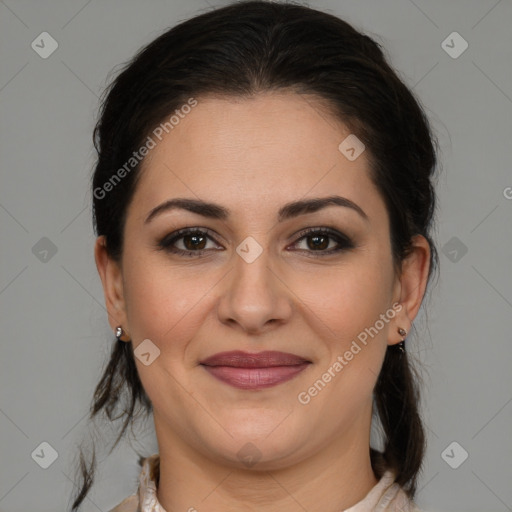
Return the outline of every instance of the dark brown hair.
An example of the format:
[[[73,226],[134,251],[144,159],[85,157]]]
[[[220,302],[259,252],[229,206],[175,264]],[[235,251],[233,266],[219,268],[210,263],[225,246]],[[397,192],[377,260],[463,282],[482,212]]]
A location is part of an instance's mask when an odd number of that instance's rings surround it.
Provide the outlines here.
[[[287,90],[316,97],[365,144],[370,163],[370,174],[385,202],[389,217],[393,260],[397,270],[411,249],[411,239],[416,234],[424,235],[432,247],[428,281],[439,264],[438,255],[431,237],[436,202],[433,181],[437,166],[436,141],[420,103],[391,67],[378,43],[336,16],[300,5],[261,1],[246,1],[236,3],[201,14],[168,30],[140,51],[124,68],[105,91],[93,139],[98,157],[92,180],[94,228],[97,235],[105,235],[110,256],[118,261],[121,257],[126,213],[136,187],[140,164],[136,166],[106,194],[97,193],[142,145],[154,128],[192,97],[210,94],[247,98],[264,91]],[[395,471],[397,483],[413,498],[425,448],[425,435],[418,409],[419,399],[417,379],[409,356],[389,346],[374,392],[374,413],[381,426],[383,441],[382,453],[371,448],[371,459],[378,474],[384,466]],[[111,356],[95,391],[90,414],[91,420],[101,413],[111,421],[124,419],[112,451],[139,413],[149,417],[152,405],[141,384],[134,361],[132,344],[113,341]],[[94,449],[89,462],[80,449],[79,472],[82,480],[71,507],[76,511],[93,484],[96,461]]]

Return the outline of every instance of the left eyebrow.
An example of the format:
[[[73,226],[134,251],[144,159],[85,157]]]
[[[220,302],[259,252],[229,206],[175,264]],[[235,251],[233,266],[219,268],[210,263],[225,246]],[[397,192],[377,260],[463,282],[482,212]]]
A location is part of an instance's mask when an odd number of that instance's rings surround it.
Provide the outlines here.
[[[368,216],[361,207],[349,199],[344,197],[334,195],[326,197],[302,200],[291,202],[284,205],[278,212],[278,221],[280,222],[304,214],[313,213],[329,206],[338,206],[350,208],[355,211],[368,222],[369,220]],[[217,204],[200,200],[188,198],[176,198],[164,202],[152,209],[144,222],[146,224],[159,214],[174,209],[183,209],[200,215],[209,218],[222,220],[226,220],[231,213],[229,209]]]

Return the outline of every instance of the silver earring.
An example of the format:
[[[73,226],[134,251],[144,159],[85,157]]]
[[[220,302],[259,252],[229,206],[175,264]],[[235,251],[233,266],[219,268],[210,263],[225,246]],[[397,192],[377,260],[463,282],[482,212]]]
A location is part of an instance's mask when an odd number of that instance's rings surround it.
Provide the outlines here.
[[[397,345],[397,351],[398,349],[401,354],[405,353],[405,336],[407,335],[407,331],[404,329],[400,327],[398,328],[398,332],[403,338]]]
[[[121,326],[117,326],[115,331],[115,335],[118,341],[123,341],[120,339],[123,333],[123,330]]]

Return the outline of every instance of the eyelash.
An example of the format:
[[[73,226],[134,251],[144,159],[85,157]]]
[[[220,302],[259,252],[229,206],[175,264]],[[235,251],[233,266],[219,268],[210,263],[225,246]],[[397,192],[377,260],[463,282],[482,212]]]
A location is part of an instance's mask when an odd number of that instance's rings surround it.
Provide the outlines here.
[[[346,250],[351,249],[355,247],[351,239],[345,235],[337,231],[327,227],[321,227],[317,228],[308,228],[298,233],[299,237],[294,244],[294,245],[303,239],[314,234],[315,235],[327,236],[333,239],[338,243],[339,247],[334,249],[314,251],[315,250],[298,250],[312,253],[311,257],[321,257],[334,254]],[[205,228],[185,228],[176,231],[164,237],[158,244],[159,249],[175,254],[188,257],[197,257],[210,250],[205,249],[194,251],[178,249],[172,245],[187,235],[196,235],[205,236],[211,240],[215,241],[209,229]]]

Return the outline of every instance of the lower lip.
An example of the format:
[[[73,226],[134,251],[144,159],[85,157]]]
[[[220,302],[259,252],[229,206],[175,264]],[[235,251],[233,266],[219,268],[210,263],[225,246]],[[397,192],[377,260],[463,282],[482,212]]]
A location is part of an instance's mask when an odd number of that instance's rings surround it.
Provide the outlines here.
[[[287,366],[280,366],[260,368],[247,368],[223,366],[203,366],[210,374],[219,380],[239,389],[254,390],[263,389],[274,386],[287,381],[293,378],[304,370],[310,363],[304,363],[302,364]]]

